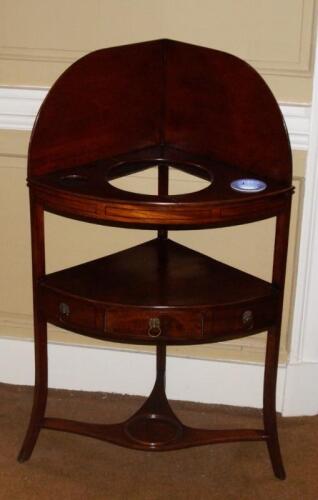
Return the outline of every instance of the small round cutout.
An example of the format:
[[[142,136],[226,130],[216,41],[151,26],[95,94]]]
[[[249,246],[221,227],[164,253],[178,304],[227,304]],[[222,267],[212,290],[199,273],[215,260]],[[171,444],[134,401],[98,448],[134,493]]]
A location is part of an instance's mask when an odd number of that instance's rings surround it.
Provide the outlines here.
[[[86,176],[78,174],[68,174],[60,177],[60,181],[62,184],[71,185],[77,185],[80,183],[86,182],[88,179]]]
[[[255,193],[260,192],[266,189],[267,188],[267,184],[263,181],[257,179],[249,178],[241,178],[243,179],[238,179],[232,182],[231,183],[231,188],[236,191],[241,192]]]

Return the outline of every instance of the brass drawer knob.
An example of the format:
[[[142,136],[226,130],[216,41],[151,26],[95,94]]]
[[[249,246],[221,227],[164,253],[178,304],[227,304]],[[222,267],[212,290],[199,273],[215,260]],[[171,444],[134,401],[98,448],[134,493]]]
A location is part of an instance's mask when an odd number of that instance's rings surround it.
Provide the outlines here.
[[[254,324],[254,320],[253,313],[251,310],[247,310],[243,312],[242,317],[242,322],[245,328],[246,327],[248,329],[252,329]]]
[[[156,317],[157,318],[150,318],[149,321],[148,335],[151,337],[156,337],[160,336],[162,332],[160,324],[160,319]]]
[[[70,309],[69,305],[63,302],[62,301],[59,305],[59,320],[61,321],[65,321],[69,318],[70,314]]]

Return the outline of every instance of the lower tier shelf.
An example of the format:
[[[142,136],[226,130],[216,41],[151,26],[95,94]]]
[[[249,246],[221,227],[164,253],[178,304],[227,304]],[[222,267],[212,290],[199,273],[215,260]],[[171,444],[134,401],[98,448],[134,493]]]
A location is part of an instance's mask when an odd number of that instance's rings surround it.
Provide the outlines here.
[[[150,395],[133,415],[123,422],[112,424],[100,424],[88,423],[65,419],[48,417],[43,419],[42,427],[49,429],[63,431],[84,435],[112,443],[120,446],[147,451],[165,451],[226,442],[267,440],[269,436],[265,429],[205,429],[193,428],[183,424],[173,410],[167,398],[165,389],[166,367],[166,347],[163,343],[157,346],[156,367],[156,378],[154,386]]]
[[[184,344],[211,342],[248,335],[270,328],[277,321],[281,294],[273,285],[194,251],[170,240],[154,239],[143,244],[106,257],[47,275],[39,283],[39,300],[41,313],[46,320],[63,328],[89,336],[121,342]]]

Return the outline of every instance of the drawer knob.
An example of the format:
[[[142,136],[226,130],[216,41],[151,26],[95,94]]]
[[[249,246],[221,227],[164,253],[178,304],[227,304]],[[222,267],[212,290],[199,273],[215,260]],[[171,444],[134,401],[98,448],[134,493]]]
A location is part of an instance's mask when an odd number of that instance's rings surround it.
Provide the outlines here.
[[[69,305],[63,302],[62,301],[59,305],[59,317],[60,321],[66,321],[68,318],[70,314],[70,309]]]
[[[245,328],[246,327],[248,329],[252,329],[253,327],[254,322],[253,313],[251,310],[247,310],[243,312],[242,317],[242,322]]]
[[[151,337],[156,337],[160,336],[162,331],[161,328],[160,323],[160,319],[156,317],[157,318],[150,318],[149,321],[148,335]]]

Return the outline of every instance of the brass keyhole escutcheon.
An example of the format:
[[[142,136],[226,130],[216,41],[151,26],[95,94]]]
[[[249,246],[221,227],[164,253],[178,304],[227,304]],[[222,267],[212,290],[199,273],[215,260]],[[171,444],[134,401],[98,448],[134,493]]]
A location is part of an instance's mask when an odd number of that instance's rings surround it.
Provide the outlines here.
[[[156,337],[160,336],[162,332],[160,324],[160,319],[157,317],[153,318],[150,318],[149,321],[148,335],[151,337]]]
[[[62,301],[59,305],[59,317],[60,321],[66,321],[68,318],[70,314],[70,309],[69,305],[63,302]]]
[[[251,310],[247,310],[243,312],[242,317],[242,322],[244,326],[248,329],[252,329],[254,324],[254,320],[253,313]]]

